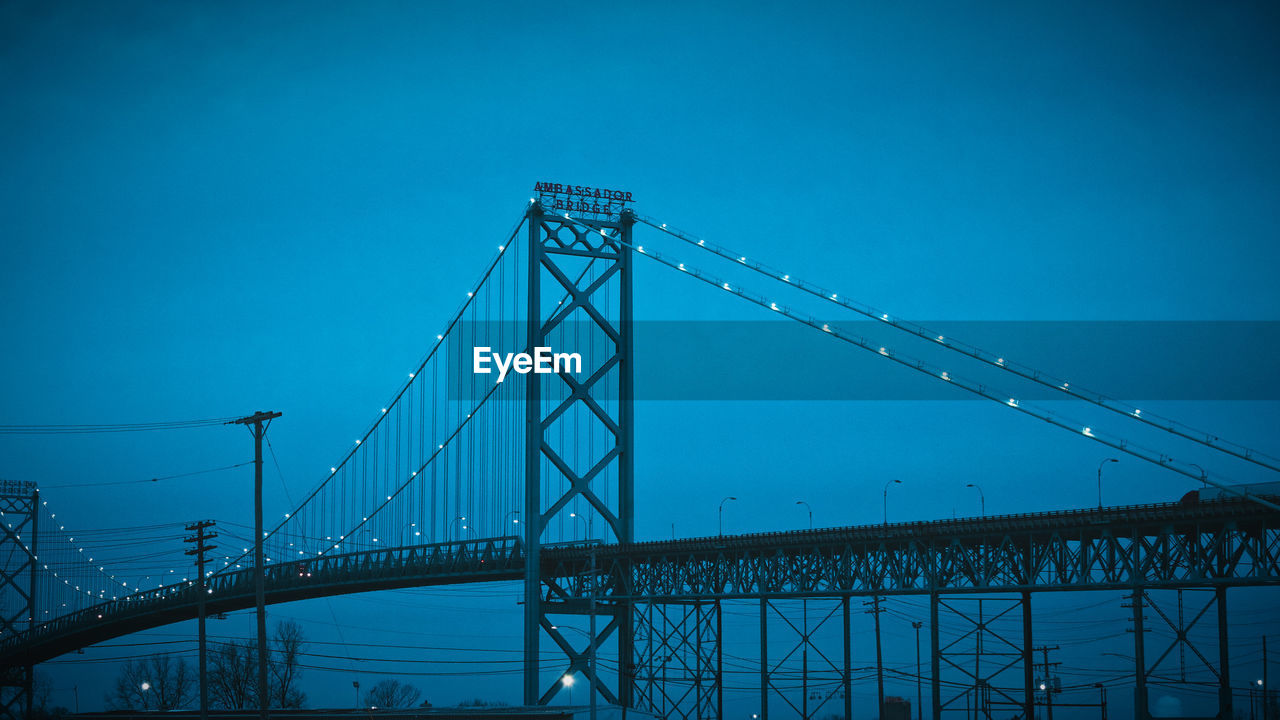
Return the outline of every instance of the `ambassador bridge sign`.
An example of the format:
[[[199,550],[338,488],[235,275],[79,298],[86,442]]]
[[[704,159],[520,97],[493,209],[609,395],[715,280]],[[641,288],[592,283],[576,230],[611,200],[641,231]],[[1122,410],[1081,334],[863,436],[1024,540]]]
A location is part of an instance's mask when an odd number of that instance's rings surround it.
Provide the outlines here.
[[[545,209],[550,212],[589,215],[598,219],[615,217],[633,200],[631,192],[596,187],[545,182],[537,182],[534,191]]]

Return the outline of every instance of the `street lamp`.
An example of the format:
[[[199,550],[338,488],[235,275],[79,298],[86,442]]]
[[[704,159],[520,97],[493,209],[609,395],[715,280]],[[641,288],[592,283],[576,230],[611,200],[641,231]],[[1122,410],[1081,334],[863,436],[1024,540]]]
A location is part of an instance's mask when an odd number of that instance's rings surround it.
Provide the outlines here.
[[[450,523],[447,529],[447,539],[451,542],[453,539],[453,527],[459,522],[465,522],[467,518],[464,516],[458,516],[452,521]],[[462,525],[461,529],[465,530],[468,529],[468,525]]]
[[[917,720],[922,720],[922,683],[921,662],[920,639],[920,631],[923,626],[923,621],[912,621],[911,625],[915,631],[916,638],[917,662],[916,672],[917,682]]]
[[[584,529],[584,541],[590,539],[591,529],[589,521],[586,518],[575,512],[569,513],[569,517],[579,520],[583,523]]]
[[[1102,474],[1102,470],[1106,463],[1117,463],[1120,461],[1115,458],[1107,458],[1100,462],[1097,472],[1098,509],[1103,509],[1102,496],[1102,486],[1101,482]]]
[[[901,480],[893,479],[885,483],[883,494],[884,525],[887,525],[887,491],[890,485],[895,484],[901,484]]]
[[[808,512],[809,525],[809,529],[812,530],[813,528],[813,515],[811,506],[806,502],[801,500],[797,500],[795,504],[805,506]]]
[[[981,513],[985,518],[985,497],[983,492],[981,488],[976,484],[972,483],[968,483],[965,487],[969,488],[973,488],[977,490],[980,495],[981,507]]]
[[[416,522],[412,522],[402,527],[400,535],[400,545],[404,546],[405,531],[411,527],[415,529],[414,536],[417,537],[421,535],[421,532],[416,530]]]
[[[572,703],[574,679],[571,675],[566,674],[562,676],[561,682],[563,686],[569,689],[570,697],[570,705],[574,704]]]
[[[1195,468],[1200,471],[1200,478],[1202,482],[1202,486],[1206,488],[1208,487],[1207,479],[1207,474],[1202,467],[1195,463],[1188,463],[1188,465]]]
[[[734,496],[726,496],[720,503],[718,512],[719,518],[718,535],[723,535],[723,508],[726,501],[735,501],[738,499]]]

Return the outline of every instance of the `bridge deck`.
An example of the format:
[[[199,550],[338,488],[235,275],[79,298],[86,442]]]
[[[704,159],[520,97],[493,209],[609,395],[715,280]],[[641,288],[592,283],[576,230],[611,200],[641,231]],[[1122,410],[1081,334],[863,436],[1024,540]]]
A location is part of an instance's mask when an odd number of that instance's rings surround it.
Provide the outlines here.
[[[604,583],[596,583],[599,600],[640,602],[694,599],[947,592],[997,592],[1280,584],[1280,513],[1238,499],[1201,503],[1179,503],[700,538],[619,545],[575,544],[543,548],[544,576],[562,602],[572,603],[590,596],[592,555]],[[266,601],[273,603],[384,589],[522,579],[525,559],[519,538],[509,537],[350,553],[268,566],[266,573]],[[196,617],[199,591],[191,582],[136,594],[60,617],[0,641],[0,667],[35,663],[118,636]],[[208,613],[240,610],[254,606],[253,571],[247,569],[211,576],[206,603]]]

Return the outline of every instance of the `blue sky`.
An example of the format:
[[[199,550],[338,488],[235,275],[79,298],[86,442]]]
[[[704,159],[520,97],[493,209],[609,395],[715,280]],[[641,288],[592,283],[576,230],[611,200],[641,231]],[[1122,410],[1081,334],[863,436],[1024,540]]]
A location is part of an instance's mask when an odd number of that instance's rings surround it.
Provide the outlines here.
[[[268,503],[281,507],[314,484],[424,352],[514,221],[537,180],[630,189],[640,210],[907,318],[926,320],[1278,320],[1280,146],[1273,128],[1280,92],[1276,9],[1263,4],[922,5],[641,3],[619,8],[599,3],[331,3],[8,3],[0,7],[0,149],[0,307],[0,423],[119,422],[230,415],[267,407],[287,413],[271,431],[284,479],[269,485]],[[1100,447],[981,402],[650,403],[637,410],[639,535],[712,533],[721,496],[741,497],[726,517],[726,531],[801,527],[806,519],[775,512],[778,500],[812,500],[817,525],[878,521],[882,481],[897,476],[911,489],[890,511],[903,519],[977,512],[966,482],[982,481],[990,513],[1089,506]],[[240,462],[250,450],[241,432],[199,431],[147,435],[0,439],[0,475],[50,485],[143,478]],[[246,521],[244,478],[213,478],[123,494],[116,487],[45,493],[78,527],[105,527],[207,516]],[[761,320],[760,313],[654,266],[637,267],[637,315],[651,320]],[[1278,402],[1162,402],[1166,414],[1275,454]],[[1172,500],[1195,484],[1129,460],[1109,469],[1108,501],[1134,503]],[[327,687],[313,674],[313,705],[346,703],[348,692]],[[1218,461],[1214,468],[1239,481],[1270,479],[1249,468]],[[302,607],[321,637],[330,609]],[[333,600],[339,617],[370,599]],[[1223,350],[1224,374],[1233,355],[1261,351],[1248,345]],[[456,691],[427,681],[429,696]]]

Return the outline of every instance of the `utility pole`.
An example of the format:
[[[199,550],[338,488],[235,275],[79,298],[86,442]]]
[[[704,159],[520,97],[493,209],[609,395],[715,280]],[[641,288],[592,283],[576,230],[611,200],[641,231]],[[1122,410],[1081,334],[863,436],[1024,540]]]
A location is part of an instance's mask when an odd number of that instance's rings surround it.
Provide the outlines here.
[[[917,663],[916,673],[917,679],[917,720],[922,720],[922,684],[921,661],[920,638],[920,631],[924,625],[923,621],[913,621],[912,626],[915,631],[916,637]]]
[[[217,533],[205,533],[206,529],[215,525],[214,520],[197,521],[186,526],[187,532],[195,532],[197,535],[184,538],[184,543],[195,543],[195,547],[184,553],[189,556],[195,556],[199,579],[197,584],[198,602],[198,629],[200,700],[200,720],[208,720],[208,697],[207,674],[206,639],[206,574],[205,569],[206,553],[216,549],[217,545],[207,545],[207,541],[217,537]]]
[[[590,575],[591,588],[589,614],[590,630],[589,638],[590,692],[590,720],[597,720],[597,699],[598,689],[597,670],[596,601],[599,578],[597,574],[597,548],[592,546],[590,558],[591,562]]]
[[[269,695],[267,677],[267,644],[265,602],[265,577],[263,543],[262,469],[263,465],[262,442],[271,420],[282,416],[281,412],[259,411],[252,415],[231,421],[227,424],[241,424],[249,427],[255,442],[255,583],[257,627],[258,671],[258,691],[261,720],[268,720]]]
[[[1050,675],[1051,668],[1060,665],[1060,662],[1049,663],[1048,654],[1051,650],[1058,650],[1058,646],[1049,647],[1043,646],[1039,649],[1043,655],[1043,666],[1044,670],[1043,683],[1045,691],[1045,702],[1046,706],[1047,720],[1052,720],[1053,716],[1053,710],[1052,695],[1054,691],[1054,683]]]
[[[877,688],[878,700],[878,717],[883,718],[885,713],[885,702],[880,620],[880,613],[884,610],[879,606],[882,599],[879,595],[873,597],[873,601],[863,605],[872,605],[873,609],[866,612],[872,613],[874,617],[874,624],[876,647]]]

